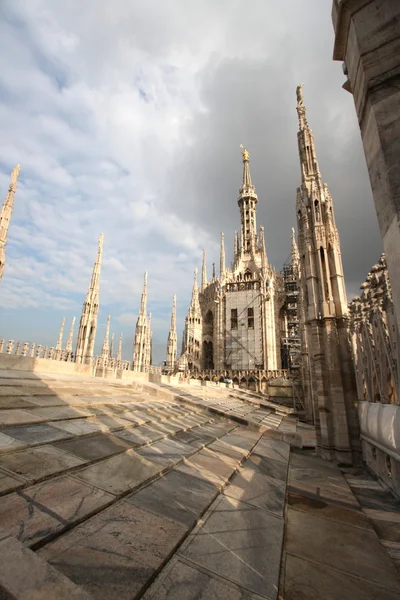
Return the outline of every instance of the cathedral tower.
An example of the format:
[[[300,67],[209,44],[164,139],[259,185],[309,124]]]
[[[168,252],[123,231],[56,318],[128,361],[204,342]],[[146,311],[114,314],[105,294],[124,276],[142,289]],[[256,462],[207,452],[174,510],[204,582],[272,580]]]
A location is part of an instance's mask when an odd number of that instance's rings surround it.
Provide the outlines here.
[[[339,236],[335,223],[333,204],[327,185],[323,184],[317,160],[313,134],[307,123],[302,87],[297,87],[297,110],[299,122],[298,142],[302,181],[297,193],[296,207],[298,220],[300,262],[304,325],[302,345],[307,348],[310,367],[310,402],[316,426],[318,452],[323,457],[345,463],[352,463],[352,452],[359,450],[357,419],[354,403],[356,399],[355,382],[348,331],[349,321]]]
[[[2,278],[5,266],[5,246],[7,241],[9,225],[13,209],[15,192],[20,171],[20,167],[18,164],[13,170],[11,174],[11,180],[8,193],[1,210],[0,215],[0,280]]]
[[[103,244],[104,237],[102,233],[99,239],[97,256],[92,275],[90,286],[84,303],[79,327],[75,357],[75,362],[80,363],[90,364],[93,358],[96,331],[99,306],[99,285],[101,268]]]

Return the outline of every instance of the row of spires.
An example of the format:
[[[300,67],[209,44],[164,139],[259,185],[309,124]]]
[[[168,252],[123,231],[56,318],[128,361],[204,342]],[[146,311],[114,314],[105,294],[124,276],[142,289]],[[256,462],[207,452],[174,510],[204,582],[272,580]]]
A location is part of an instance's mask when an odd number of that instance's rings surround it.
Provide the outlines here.
[[[252,184],[249,161],[249,152],[243,148],[243,175],[238,204],[248,217],[250,234],[243,223],[240,235],[235,231],[234,236],[234,260],[237,261],[242,253],[248,250],[254,252],[256,248],[260,251],[266,266],[267,260],[264,233],[264,228],[260,227],[259,237],[255,232],[255,205],[258,201],[254,185]],[[99,240],[96,260],[93,270],[90,285],[84,303],[79,326],[75,357],[76,362],[90,362],[93,357],[99,305],[99,285],[104,237],[101,233]],[[144,285],[135,336],[134,361],[140,371],[140,363],[146,360],[144,356],[147,352],[147,361],[151,351],[151,314],[147,315],[147,271],[144,278]],[[18,164],[11,173],[11,181],[7,197],[3,205],[0,217],[0,280],[4,271],[5,259],[5,246],[7,239],[8,227],[12,212],[14,196],[20,169]],[[172,358],[176,351],[176,296],[174,296],[170,332],[168,338],[168,345],[167,356]],[[308,128],[301,86],[297,90],[299,125],[300,131]],[[223,282],[226,272],[226,265],[224,235],[222,231],[221,236],[220,263],[220,281]],[[205,290],[207,286],[206,252],[204,248],[203,255],[201,286],[201,291]],[[110,315],[107,321],[106,333],[103,345],[102,355],[106,354],[109,347]],[[311,154],[310,161],[314,168],[319,172],[312,136],[311,134]],[[292,260],[299,260],[294,230],[292,230]],[[75,316],[71,326],[66,349],[72,353],[73,333],[75,321]],[[56,348],[61,347],[65,322],[63,319]],[[197,273],[196,268],[192,298],[198,294]],[[215,263],[213,263],[213,279],[216,280]],[[122,350],[122,333],[119,345]],[[110,344],[113,346],[113,336]]]

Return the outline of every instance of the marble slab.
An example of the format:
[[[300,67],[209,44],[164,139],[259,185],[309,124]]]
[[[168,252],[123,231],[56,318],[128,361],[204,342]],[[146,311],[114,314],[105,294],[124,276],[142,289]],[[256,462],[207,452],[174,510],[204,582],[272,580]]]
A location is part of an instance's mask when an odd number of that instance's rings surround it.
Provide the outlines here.
[[[247,503],[251,505],[268,511],[279,516],[283,516],[283,513],[285,501],[286,483],[264,475],[258,469],[256,465],[241,468],[234,476],[224,491],[225,495]]]
[[[26,447],[26,444],[0,431],[0,453],[7,452],[19,449]]]
[[[290,491],[299,494],[315,497],[330,503],[337,503],[350,508],[358,509],[358,503],[344,478],[335,472],[329,472],[310,469],[303,469],[289,466],[288,483]]]
[[[88,461],[95,461],[124,451],[131,447],[131,444],[124,440],[120,439],[114,435],[110,434],[99,433],[95,435],[83,438],[79,438],[63,442],[57,444],[56,447],[62,450]]]
[[[52,426],[76,436],[89,435],[94,433],[105,432],[109,431],[108,427],[100,422],[95,417],[90,419],[77,419],[62,421],[57,421],[52,423]]]
[[[286,482],[287,476],[288,467],[287,463],[286,463],[269,458],[265,458],[259,455],[252,453],[247,459],[245,465],[247,467],[254,465],[258,470],[262,474],[275,479]]]
[[[0,541],[0,599],[5,600],[11,600],[17,598],[21,600],[33,599],[38,600],[49,600],[53,599],[62,600],[94,600],[91,596],[77,586],[45,561],[38,557],[36,553],[23,546],[18,540],[12,537]],[[5,588],[11,594],[5,593]]]
[[[180,541],[186,532],[186,527],[168,519],[154,515],[122,500],[38,551],[38,554],[75,583],[81,586],[97,600],[131,600],[140,596],[141,591],[160,568]]]
[[[201,522],[178,551],[178,555],[189,560],[213,573],[266,598],[277,599],[283,531],[283,520],[266,512],[225,496],[220,496],[203,518]]]
[[[400,579],[396,569],[381,544],[375,532],[317,516],[289,508],[287,514],[286,551],[299,556],[306,560],[315,561],[332,568],[337,569],[374,582],[383,586],[400,589]]]
[[[3,469],[0,469],[0,495],[5,494],[22,486],[27,483],[25,479],[14,474],[12,474],[7,471]]]
[[[248,451],[238,447],[226,442],[225,439],[226,436],[218,439],[208,446],[208,449],[218,454],[222,454],[230,457],[240,462],[248,453]]]
[[[82,408],[66,406],[58,406],[56,407],[51,407],[33,408],[30,412],[42,418],[42,419],[51,421],[56,420],[73,419],[81,417],[88,417],[93,415],[93,411]]]
[[[62,530],[63,526],[57,515],[53,515],[42,509],[28,497],[19,495],[18,493],[13,493],[0,497],[0,528],[4,531],[15,537],[27,546],[33,545],[57,531]]]
[[[214,437],[209,436],[199,433],[197,429],[193,429],[185,432],[178,432],[174,437],[175,441],[176,440],[200,449],[214,440]]]
[[[148,423],[152,421],[152,419],[151,415],[144,412],[134,411],[128,411],[123,413],[123,418],[134,423],[138,425],[142,425],[146,423]]]
[[[351,575],[343,571],[339,571],[322,564],[308,561],[298,556],[287,554],[285,569],[284,600],[297,600],[301,599],[314,600],[328,599],[333,600],[398,600],[398,590],[390,589],[376,585],[366,578]]]
[[[235,585],[225,579],[221,578],[178,558],[173,557],[166,567],[164,568],[159,576],[142,597],[143,600],[187,600],[191,599],[202,600],[261,600],[260,596],[252,594],[246,590]]]
[[[106,427],[110,431],[131,427],[132,423],[130,420],[124,419],[123,414],[118,416],[112,415],[98,415],[96,418],[96,423],[100,423]]]
[[[172,440],[168,439],[156,442],[149,446],[146,446],[137,450],[137,454],[149,460],[166,466],[175,464],[182,460],[186,456],[192,454],[195,450],[192,446]]]
[[[43,423],[43,424],[8,427],[3,433],[20,441],[27,445],[37,445],[70,438],[72,435],[53,426]]]
[[[165,434],[151,426],[139,426],[124,430],[115,433],[116,436],[122,440],[126,441],[132,447],[138,447],[146,444],[150,442],[158,440],[163,438]]]
[[[227,456],[217,454],[205,448],[186,460],[184,464],[179,465],[178,470],[192,474],[195,472],[197,477],[203,480],[208,481],[218,486],[224,485],[236,469],[238,465],[237,461]]]
[[[175,434],[182,431],[182,426],[178,424],[171,421],[155,421],[151,423],[151,426],[167,435]]]
[[[297,510],[300,510],[318,516],[338,521],[362,528],[373,530],[373,527],[362,511],[356,508],[346,508],[337,503],[328,502],[321,499],[307,496],[289,491],[287,499],[288,505]]]
[[[48,476],[76,467],[85,463],[82,459],[71,455],[61,450],[49,445],[45,445],[37,448],[31,448],[17,452],[0,456],[0,466],[9,470],[18,475],[21,475],[29,481],[33,482]]]
[[[290,445],[287,443],[279,440],[275,440],[264,437],[263,436],[253,449],[253,453],[257,454],[266,458],[271,458],[278,461],[284,462],[288,462],[289,458],[290,449]]]
[[[138,486],[162,472],[163,466],[155,462],[148,460],[129,449],[126,453],[109,458],[95,464],[82,469],[74,473],[74,477],[80,480],[98,487],[106,491],[116,495],[120,495]]]
[[[166,517],[190,527],[194,524],[214,499],[218,492],[217,487],[190,474],[175,470],[172,470],[149,485],[135,493],[127,496],[125,500],[156,514]]]
[[[44,418],[34,414],[27,410],[17,409],[13,409],[9,410],[0,410],[0,426],[16,425],[28,423],[36,423],[41,422],[45,420]]]

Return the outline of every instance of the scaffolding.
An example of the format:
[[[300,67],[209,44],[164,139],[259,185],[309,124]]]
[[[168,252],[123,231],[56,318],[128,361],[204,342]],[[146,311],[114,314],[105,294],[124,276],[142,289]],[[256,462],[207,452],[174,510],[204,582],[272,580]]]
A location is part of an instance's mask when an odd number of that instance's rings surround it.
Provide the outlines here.
[[[301,353],[300,344],[299,309],[299,285],[298,270],[289,261],[284,264],[282,273],[284,282],[285,300],[285,326],[281,340],[282,362],[282,367],[289,370],[296,380],[300,369]]]

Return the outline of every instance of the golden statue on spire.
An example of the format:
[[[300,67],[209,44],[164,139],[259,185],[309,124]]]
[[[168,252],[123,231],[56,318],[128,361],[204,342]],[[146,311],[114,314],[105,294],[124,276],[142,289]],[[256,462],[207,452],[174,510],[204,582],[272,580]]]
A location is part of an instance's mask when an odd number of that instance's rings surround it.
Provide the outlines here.
[[[240,147],[242,148],[242,152],[243,160],[245,161],[249,161],[250,155],[247,149],[241,144]]]

